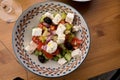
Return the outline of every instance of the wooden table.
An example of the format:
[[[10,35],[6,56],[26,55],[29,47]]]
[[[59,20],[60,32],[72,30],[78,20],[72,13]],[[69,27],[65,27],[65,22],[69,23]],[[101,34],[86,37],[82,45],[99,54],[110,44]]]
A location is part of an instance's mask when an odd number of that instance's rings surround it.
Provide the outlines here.
[[[92,0],[91,2],[87,2],[83,3],[73,2],[69,0],[65,0],[64,2],[68,4],[73,6],[75,8],[82,14],[86,21],[89,27],[91,36],[91,41],[90,50],[88,55],[84,62],[78,69],[71,73],[63,77],[57,78],[46,78],[38,76],[32,73],[25,70],[16,60],[16,59],[13,54],[12,43],[12,30],[14,26],[15,23],[11,23],[9,24],[1,20],[0,21],[0,80],[11,80],[16,77],[18,76],[23,78],[26,80],[27,80],[28,77],[28,80],[85,80],[89,78],[115,69],[120,68],[120,1],[118,0]],[[38,2],[42,0],[25,0],[27,1],[22,0],[18,0],[22,6],[23,10],[23,11],[33,4]],[[63,0],[58,0],[61,1],[63,2]]]

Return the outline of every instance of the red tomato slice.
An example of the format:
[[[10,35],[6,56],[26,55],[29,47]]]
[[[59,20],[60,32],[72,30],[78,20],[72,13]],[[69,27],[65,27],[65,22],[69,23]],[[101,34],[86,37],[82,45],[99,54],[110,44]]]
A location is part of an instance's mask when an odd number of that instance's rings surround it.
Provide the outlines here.
[[[43,28],[43,24],[41,23],[39,23],[38,27],[41,28]]]
[[[51,32],[52,31],[56,30],[56,26],[51,25],[50,28]]]
[[[52,55],[56,55],[60,53],[60,52],[58,48],[53,54],[52,52]]]
[[[72,42],[71,42],[74,47],[79,47],[82,42],[82,40],[80,40],[76,37],[75,36],[72,40]]]
[[[54,55],[50,54],[44,50],[41,51],[43,51],[43,55],[44,53],[45,55],[48,59],[52,59],[54,57],[52,56]]]
[[[39,42],[40,42],[38,37],[37,36],[33,36],[32,38],[33,42],[36,42],[34,43],[39,44]]]
[[[37,47],[37,51],[38,49],[40,52],[42,45],[43,47],[43,43],[40,41]]]

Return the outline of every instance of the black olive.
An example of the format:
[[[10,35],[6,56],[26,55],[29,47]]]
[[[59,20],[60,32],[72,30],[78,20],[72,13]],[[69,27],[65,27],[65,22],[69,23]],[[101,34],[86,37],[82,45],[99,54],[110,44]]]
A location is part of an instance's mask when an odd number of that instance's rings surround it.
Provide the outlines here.
[[[65,44],[64,44],[67,49],[69,50],[73,50],[73,47],[71,43],[69,42],[65,42]]]
[[[43,55],[39,55],[38,58],[38,59],[41,63],[45,63],[46,60],[44,56]]]
[[[52,20],[48,17],[45,17],[44,19],[44,23],[45,22],[48,24],[52,24]]]

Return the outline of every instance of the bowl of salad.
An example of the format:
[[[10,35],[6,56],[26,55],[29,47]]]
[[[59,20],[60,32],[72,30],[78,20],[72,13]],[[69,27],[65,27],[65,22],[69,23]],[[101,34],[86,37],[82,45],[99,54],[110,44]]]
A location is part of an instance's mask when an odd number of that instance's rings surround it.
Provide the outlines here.
[[[85,21],[79,12],[70,6],[66,4],[60,2],[52,1],[48,1],[46,2],[38,3],[32,6],[23,12],[22,14],[17,21],[13,30],[12,39],[13,48],[16,56],[21,65],[23,66],[30,71],[38,75],[46,77],[58,77],[66,75],[70,73],[79,67],[87,55],[89,49],[90,43],[90,36],[88,27]]]

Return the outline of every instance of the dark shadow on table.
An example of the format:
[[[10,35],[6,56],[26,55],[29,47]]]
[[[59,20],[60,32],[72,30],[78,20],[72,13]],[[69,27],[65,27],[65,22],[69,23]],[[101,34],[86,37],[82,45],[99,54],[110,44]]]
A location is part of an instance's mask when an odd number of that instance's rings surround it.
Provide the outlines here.
[[[89,79],[87,80],[120,80],[120,69],[117,69],[103,74],[102,74]]]

